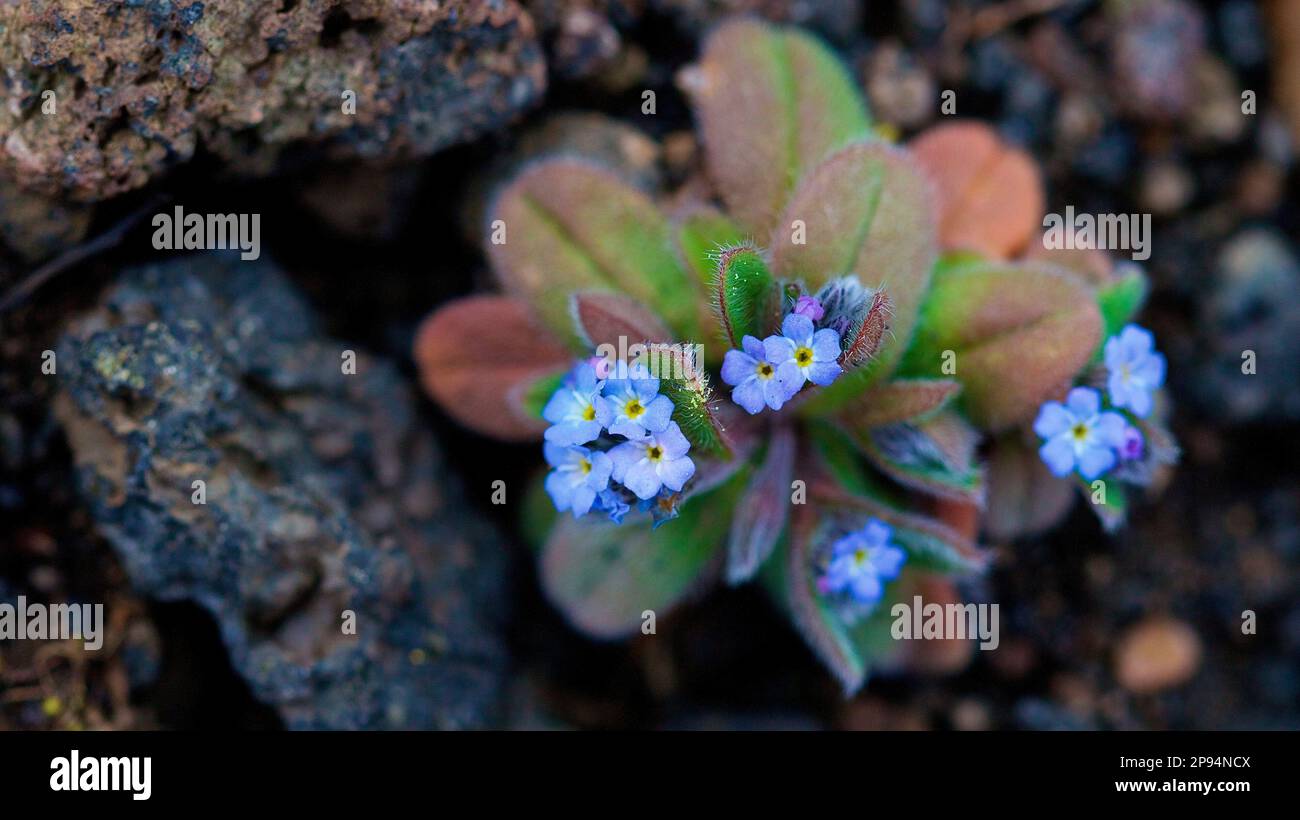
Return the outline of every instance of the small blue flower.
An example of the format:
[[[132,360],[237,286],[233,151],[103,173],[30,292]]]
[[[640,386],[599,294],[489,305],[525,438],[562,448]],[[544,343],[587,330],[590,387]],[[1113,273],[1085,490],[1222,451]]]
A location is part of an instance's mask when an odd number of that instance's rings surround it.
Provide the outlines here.
[[[791,386],[781,379],[777,371],[779,363],[769,360],[764,343],[755,337],[746,335],[742,340],[743,351],[733,350],[726,352],[720,374],[724,382],[733,386],[732,400],[752,415],[760,412],[765,405],[777,411],[799,390],[801,382]]]
[[[778,365],[778,375],[786,384],[801,387],[806,380],[820,386],[830,385],[843,371],[837,360],[841,354],[839,334],[835,330],[827,328],[815,331],[813,321],[804,315],[793,313],[785,317],[782,327],[782,335],[768,337],[763,344],[768,360]]]
[[[612,412],[612,419],[607,426],[610,433],[638,439],[648,433],[662,432],[669,422],[675,405],[666,395],[659,395],[660,379],[653,377],[644,364],[634,364],[628,371],[626,378],[611,379],[606,382],[603,394]]]
[[[1104,359],[1108,374],[1107,387],[1111,403],[1115,406],[1128,408],[1141,419],[1147,417],[1152,409],[1154,392],[1163,384],[1166,372],[1166,362],[1163,355],[1154,350],[1154,336],[1147,329],[1131,324],[1124,327],[1120,333],[1107,340],[1104,349]]]
[[[663,487],[679,492],[695,472],[695,463],[686,455],[691,446],[675,422],[670,422],[663,431],[623,442],[608,452],[613,464],[612,476],[642,500],[653,498]]]
[[[884,582],[897,578],[906,559],[906,552],[889,542],[893,530],[881,520],[871,518],[861,530],[843,536],[833,544],[829,563],[825,572],[818,581],[818,587],[822,594],[847,592],[856,604],[873,605],[883,596]]]
[[[1046,441],[1039,450],[1040,457],[1055,476],[1064,477],[1076,469],[1083,478],[1090,481],[1110,470],[1116,464],[1117,452],[1123,445],[1127,423],[1122,415],[1112,411],[1101,412],[1099,391],[1091,388],[1077,387],[1069,391],[1065,405],[1055,401],[1046,402],[1041,408],[1034,424],[1034,432]]]
[[[546,461],[555,469],[546,476],[545,487],[558,511],[572,510],[575,518],[586,514],[592,507],[598,495],[606,491],[612,469],[611,459],[606,453],[573,446],[566,447],[548,442],[543,444]]]
[[[597,494],[595,505],[593,509],[607,513],[610,520],[617,524],[621,524],[625,515],[630,511],[630,506],[619,492],[607,488]]]
[[[656,529],[663,524],[679,516],[678,505],[681,499],[681,494],[664,488],[655,497],[640,501],[637,508],[642,511],[650,511],[653,523],[652,529]]]
[[[612,420],[612,412],[609,405],[601,395],[604,382],[598,379],[595,369],[588,361],[577,366],[544,407],[542,415],[544,419],[554,425],[545,431],[544,437],[547,442],[563,445],[581,445],[593,441]]]

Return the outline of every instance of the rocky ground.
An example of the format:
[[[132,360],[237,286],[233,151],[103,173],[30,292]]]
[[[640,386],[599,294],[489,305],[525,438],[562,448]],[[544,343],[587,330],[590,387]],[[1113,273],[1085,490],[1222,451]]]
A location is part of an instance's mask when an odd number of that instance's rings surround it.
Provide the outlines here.
[[[1294,154],[1300,135],[1300,8],[1284,2],[895,2],[723,0],[464,0],[440,4],[318,0],[221,5],[177,2],[63,3],[0,6],[0,238],[0,599],[103,601],[110,614],[105,652],[50,641],[0,643],[0,728],[402,726],[993,728],[1300,728],[1300,347],[1300,228]],[[1128,530],[1109,538],[1083,508],[1047,537],[993,544],[999,560],[980,592],[1002,605],[1002,646],[953,676],[879,678],[850,702],[754,590],[722,591],[659,622],[658,635],[612,646],[578,638],[542,599],[513,519],[489,503],[491,481],[520,487],[538,463],[534,448],[497,444],[463,431],[416,394],[409,353],[414,324],[435,304],[486,282],[475,228],[489,184],[538,147],[559,143],[614,156],[645,186],[670,188],[688,177],[696,153],[687,109],[673,81],[711,20],[738,9],[819,29],[850,59],[879,119],[904,139],[939,119],[944,91],[954,90],[958,115],[988,119],[1042,162],[1051,210],[1153,214],[1152,297],[1144,317],[1167,353],[1183,460],[1170,486],[1139,508]],[[263,257],[255,271],[220,259],[154,252],[139,214],[177,203],[194,212],[245,212],[251,200],[262,214]],[[198,468],[225,483],[207,518],[186,515]],[[287,365],[337,359],[355,350],[364,384]],[[360,614],[359,640],[348,653],[330,652],[339,608]],[[54,375],[41,373],[44,350],[85,365]],[[40,91],[50,86],[64,113],[45,116]],[[377,104],[343,114],[344,90]],[[1240,376],[1242,351],[1256,351],[1258,374]],[[656,91],[657,113],[641,114],[642,90]],[[1244,611],[1256,614],[1257,633],[1242,634]],[[1241,117],[1244,91],[1254,92],[1255,113]]]

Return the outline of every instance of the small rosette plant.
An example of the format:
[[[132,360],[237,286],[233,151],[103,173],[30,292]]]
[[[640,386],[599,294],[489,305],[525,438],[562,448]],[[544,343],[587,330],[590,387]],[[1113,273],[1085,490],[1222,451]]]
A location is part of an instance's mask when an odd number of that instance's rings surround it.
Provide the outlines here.
[[[964,649],[890,639],[891,605],[920,594],[928,604],[958,602],[957,579],[984,571],[987,557],[975,544],[982,511],[997,508],[1001,530],[1029,531],[1050,522],[1033,495],[1043,480],[1094,494],[1093,480],[1146,484],[1169,456],[1152,420],[1164,369],[1144,330],[1127,326],[1145,291],[1140,273],[1119,276],[1092,258],[1023,258],[1043,213],[1041,185],[1033,163],[978,124],[940,127],[905,149],[880,137],[850,76],[826,47],[799,31],[741,19],[722,25],[708,38],[700,61],[679,76],[697,119],[706,174],[660,201],[594,161],[566,156],[537,158],[503,185],[487,210],[488,256],[504,295],[469,297],[441,307],[421,327],[415,350],[425,388],[451,415],[474,430],[506,440],[539,442],[548,468],[526,500],[525,530],[538,544],[541,578],[548,595],[576,627],[595,637],[616,638],[636,632],[647,610],[659,615],[715,580],[760,582],[849,692],[861,687],[871,669],[903,664],[934,669],[962,662]]]

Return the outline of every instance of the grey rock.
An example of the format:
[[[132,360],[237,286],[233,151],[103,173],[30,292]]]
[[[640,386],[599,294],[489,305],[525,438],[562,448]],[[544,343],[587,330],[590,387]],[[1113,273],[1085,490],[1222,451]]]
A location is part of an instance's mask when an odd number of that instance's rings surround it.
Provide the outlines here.
[[[1194,387],[1206,411],[1217,418],[1234,422],[1300,419],[1300,350],[1294,343],[1300,335],[1300,263],[1287,243],[1273,231],[1254,229],[1239,234],[1226,244],[1218,257],[1215,277],[1206,291],[1201,310],[1202,351],[1209,361],[1196,371]],[[1242,373],[1244,351],[1255,351],[1256,374]]]
[[[274,706],[291,728],[467,728],[499,724],[506,655],[501,638],[505,553],[491,528],[468,514],[444,476],[436,443],[420,426],[411,392],[391,364],[357,351],[355,375],[343,374],[345,344],[325,337],[309,308],[271,263],[239,261],[235,254],[207,254],[128,271],[98,310],[75,324],[59,345],[59,375],[64,384],[55,405],[77,462],[79,483],[100,528],[118,552],[136,590],[162,600],[193,599],[215,617],[234,665],[259,699]],[[356,635],[343,634],[344,612],[355,612]],[[205,481],[206,504],[194,504],[195,480]]]

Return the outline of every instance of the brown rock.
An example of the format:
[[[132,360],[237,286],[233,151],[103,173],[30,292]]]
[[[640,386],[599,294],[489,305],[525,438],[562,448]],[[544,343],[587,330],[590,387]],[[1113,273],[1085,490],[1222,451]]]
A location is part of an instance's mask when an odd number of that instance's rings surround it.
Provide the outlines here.
[[[1149,694],[1181,685],[1195,674],[1201,662],[1202,651],[1200,638],[1186,623],[1166,617],[1156,616],[1147,619],[1130,628],[1119,641],[1114,660],[1115,675],[1124,688],[1135,694]]]
[[[501,124],[540,96],[546,77],[531,18],[513,0],[412,0],[403,3],[359,2],[130,3],[123,0],[69,0],[55,4],[0,4],[0,92],[12,102],[0,109],[0,170],[26,189],[93,202],[142,186],[169,166],[188,159],[201,143],[248,173],[270,170],[283,147],[298,141],[326,143],[333,153],[367,158],[426,155]],[[355,110],[346,107],[348,91],[355,93]]]

